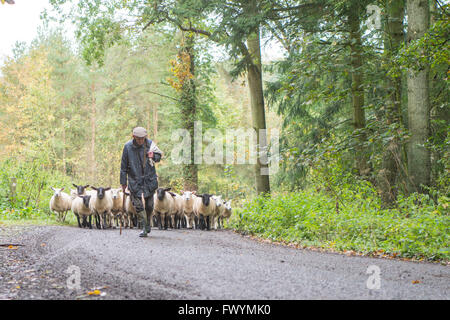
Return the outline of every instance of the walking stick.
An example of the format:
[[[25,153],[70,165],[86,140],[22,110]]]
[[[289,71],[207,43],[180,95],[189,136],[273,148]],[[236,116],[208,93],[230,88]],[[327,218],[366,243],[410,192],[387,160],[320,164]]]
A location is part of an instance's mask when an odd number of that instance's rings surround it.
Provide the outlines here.
[[[125,207],[126,197],[127,196],[124,190],[123,194],[124,192],[123,197],[123,201],[122,206],[123,204],[122,208],[123,212],[125,211]],[[123,221],[121,221],[120,226],[120,236],[122,233],[122,227]]]

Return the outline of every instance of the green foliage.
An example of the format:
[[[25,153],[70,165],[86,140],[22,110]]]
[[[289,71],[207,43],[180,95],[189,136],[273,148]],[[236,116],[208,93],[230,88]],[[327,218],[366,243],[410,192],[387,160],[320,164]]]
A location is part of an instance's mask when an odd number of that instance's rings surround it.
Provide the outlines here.
[[[321,247],[342,251],[351,250],[368,254],[382,250],[388,255],[430,260],[449,260],[450,222],[449,197],[440,196],[437,205],[427,196],[414,194],[409,197],[399,199],[397,209],[382,209],[380,200],[375,191],[367,185],[356,188],[349,186],[340,190],[340,198],[342,202],[339,206],[333,194],[324,190],[309,189],[292,193],[284,193],[272,198],[260,197],[248,201],[237,212],[238,217],[233,223],[235,228],[240,232],[257,235],[277,241],[295,242],[301,245]]]
[[[49,207],[49,201],[53,193],[50,187],[59,188],[65,188],[64,192],[70,193],[70,189],[72,185],[70,178],[57,171],[51,171],[46,168],[45,163],[38,160],[33,160],[26,162],[19,162],[12,160],[5,160],[0,162],[0,220],[39,220],[53,223],[57,223],[57,216],[51,213]],[[14,197],[11,193],[12,178],[16,178],[16,193]],[[67,222],[74,222],[74,217],[68,216]]]

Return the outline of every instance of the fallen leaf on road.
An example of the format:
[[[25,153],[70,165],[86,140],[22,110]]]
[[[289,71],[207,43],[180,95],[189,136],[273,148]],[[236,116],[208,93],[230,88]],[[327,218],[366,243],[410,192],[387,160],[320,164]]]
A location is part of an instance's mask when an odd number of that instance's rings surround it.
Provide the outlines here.
[[[413,279],[412,284],[417,284],[421,282],[418,280],[414,280]]]
[[[6,248],[13,250],[17,250],[19,248],[15,246],[10,245]]]
[[[95,291],[90,291],[89,290],[88,295],[97,295],[97,296],[101,294],[101,291],[99,290],[93,290]]]

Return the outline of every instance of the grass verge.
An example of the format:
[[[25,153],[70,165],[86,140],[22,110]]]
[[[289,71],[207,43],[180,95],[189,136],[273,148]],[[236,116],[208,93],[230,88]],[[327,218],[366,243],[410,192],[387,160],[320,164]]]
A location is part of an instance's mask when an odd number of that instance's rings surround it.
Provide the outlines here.
[[[430,261],[449,261],[450,223],[448,198],[443,197],[436,203],[426,196],[415,194],[408,198],[400,198],[395,209],[383,209],[377,196],[347,190],[341,193],[339,200],[324,193],[313,189],[299,192],[282,194],[271,198],[262,196],[245,202],[241,208],[237,209],[231,224],[236,231],[242,234],[255,236],[277,242],[294,244],[301,247],[323,248],[338,252],[354,251],[366,255],[380,255]]]

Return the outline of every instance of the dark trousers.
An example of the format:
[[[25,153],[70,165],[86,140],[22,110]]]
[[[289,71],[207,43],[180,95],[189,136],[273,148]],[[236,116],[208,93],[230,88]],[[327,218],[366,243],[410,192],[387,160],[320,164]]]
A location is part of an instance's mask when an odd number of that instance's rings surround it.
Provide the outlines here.
[[[140,215],[141,219],[146,219],[146,221],[147,225],[150,221],[150,217],[152,213],[153,209],[153,195],[146,198],[144,198],[145,204],[145,209],[146,215],[144,216]],[[142,199],[142,197],[138,197],[133,194],[130,195],[132,203],[138,215],[142,212],[144,211],[144,205]]]

